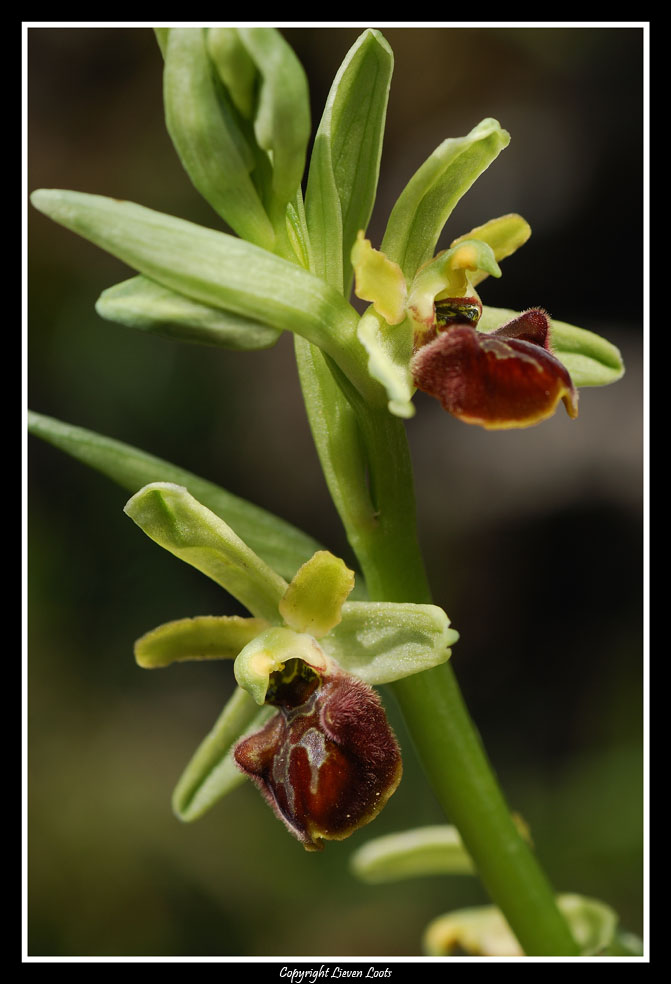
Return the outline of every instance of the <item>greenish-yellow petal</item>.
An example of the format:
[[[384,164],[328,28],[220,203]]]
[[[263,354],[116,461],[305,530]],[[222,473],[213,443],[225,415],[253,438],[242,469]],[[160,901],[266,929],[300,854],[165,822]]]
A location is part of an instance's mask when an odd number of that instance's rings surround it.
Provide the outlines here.
[[[472,293],[472,278],[474,273],[481,270],[500,278],[501,274],[491,245],[476,239],[467,239],[440,253],[432,260],[420,268],[411,285],[407,304],[408,312],[415,327],[422,332],[433,327],[434,317],[434,302],[439,296],[452,297],[461,297]]]
[[[136,661],[142,668],[155,668],[167,666],[175,662],[217,659],[234,659],[243,648],[254,638],[270,626],[264,619],[235,616],[198,616],[168,622],[147,633],[136,641],[134,649]]]
[[[303,564],[290,583],[279,605],[279,611],[287,626],[299,633],[308,633],[316,638],[323,636],[341,621],[341,607],[355,586],[355,573],[348,569],[344,562],[327,551],[319,551],[309,560]]]
[[[404,276],[399,265],[391,260],[382,252],[373,248],[370,241],[364,237],[364,233],[360,230],[352,250],[351,258],[355,275],[355,293],[359,298],[372,302],[375,310],[390,325],[398,325],[405,319],[405,307],[407,296],[407,288]]]
[[[451,243],[451,247],[457,246],[465,240],[472,239],[480,240],[488,244],[492,249],[497,262],[510,256],[528,240],[531,234],[531,227],[520,215],[512,213],[491,220],[475,228],[468,233],[456,239]],[[472,286],[476,286],[489,275],[488,271],[481,269],[470,274],[470,279]]]

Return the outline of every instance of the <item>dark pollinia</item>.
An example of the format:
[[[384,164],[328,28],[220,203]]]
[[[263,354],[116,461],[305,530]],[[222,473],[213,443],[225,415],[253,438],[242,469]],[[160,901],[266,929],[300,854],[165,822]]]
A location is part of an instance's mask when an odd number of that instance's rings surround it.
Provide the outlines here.
[[[278,712],[259,732],[239,742],[234,751],[235,762],[252,779],[276,814],[307,850],[320,850],[327,839],[343,839],[374,818],[398,786],[402,771],[400,751],[377,694],[359,679],[339,671],[319,675],[300,660],[289,660],[284,670],[271,675],[267,701],[279,707]]]

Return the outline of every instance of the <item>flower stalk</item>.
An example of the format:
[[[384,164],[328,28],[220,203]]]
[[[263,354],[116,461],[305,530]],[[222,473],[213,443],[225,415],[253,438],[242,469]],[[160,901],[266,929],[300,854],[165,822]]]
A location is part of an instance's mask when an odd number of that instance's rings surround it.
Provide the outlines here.
[[[540,865],[515,824],[465,704],[454,671],[448,664],[390,684],[424,770],[445,813],[458,829],[489,894],[504,914],[527,955],[577,955],[578,949]],[[357,416],[369,454],[370,486],[379,492],[368,516],[347,507],[352,479],[350,472],[341,472],[337,460],[328,459],[330,446],[318,428],[312,428],[335,504],[341,504],[340,515],[365,577],[371,600],[411,599],[416,603],[431,603],[431,594],[416,533],[412,468],[403,422],[385,411],[361,413]],[[324,392],[308,376],[318,376],[321,370],[303,358],[300,363],[303,391],[310,420],[320,419],[319,394]],[[338,412],[347,413],[345,405]]]

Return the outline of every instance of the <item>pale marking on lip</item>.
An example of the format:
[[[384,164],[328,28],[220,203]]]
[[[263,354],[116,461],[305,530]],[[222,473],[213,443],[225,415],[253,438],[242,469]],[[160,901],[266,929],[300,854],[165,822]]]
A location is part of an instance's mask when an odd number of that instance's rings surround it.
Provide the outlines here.
[[[298,746],[304,748],[307,754],[311,772],[310,791],[313,795],[316,794],[319,778],[319,771],[327,756],[324,736],[317,728],[308,728],[301,738]]]

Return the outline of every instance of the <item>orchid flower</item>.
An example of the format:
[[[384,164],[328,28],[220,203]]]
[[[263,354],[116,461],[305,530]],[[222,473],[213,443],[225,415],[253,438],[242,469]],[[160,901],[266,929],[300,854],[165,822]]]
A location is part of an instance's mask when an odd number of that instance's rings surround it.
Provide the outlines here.
[[[528,223],[519,215],[511,214],[492,220],[453,241],[451,246],[420,267],[408,283],[399,264],[371,246],[361,230],[352,251],[357,296],[374,303],[359,323],[358,336],[369,355],[369,371],[387,390],[390,411],[400,416],[411,416],[414,410],[410,401],[416,387],[437,398],[448,412],[461,420],[491,429],[524,428],[552,416],[562,400],[571,419],[578,416],[578,390],[562,357],[572,364],[570,339],[586,345],[588,332],[560,323],[555,337],[551,320],[543,308],[533,308],[518,314],[484,308],[475,287],[489,275],[501,277],[498,261],[514,253],[532,234]],[[610,344],[592,336],[607,362]],[[619,358],[612,352],[614,372]]]
[[[347,600],[355,585],[355,574],[330,552],[321,549],[302,565],[289,583],[248,547],[221,518],[201,504],[182,486],[161,482],[145,486],[129,500],[124,511],[156,542],[219,583],[250,611],[250,617],[209,615],[172,621],[145,634],[135,645],[136,660],[141,667],[155,668],[193,659],[233,659],[237,687],[209,735],[200,746],[176,787],[173,803],[176,814],[187,822],[200,816],[248,775],[291,833],[309,850],[319,850],[326,839],[342,839],[376,816],[397,787],[401,774],[400,749],[372,685],[388,683],[447,661],[457,636],[444,612],[436,606]]]

